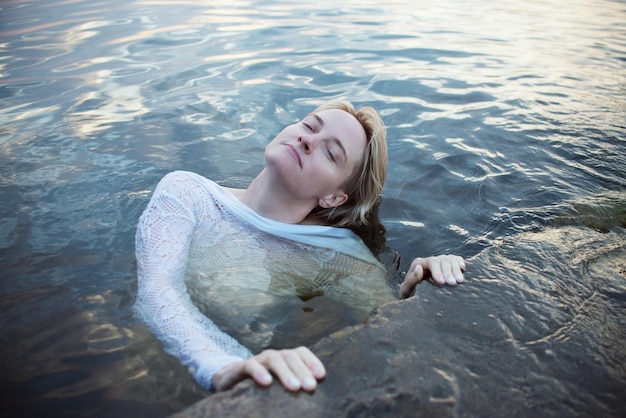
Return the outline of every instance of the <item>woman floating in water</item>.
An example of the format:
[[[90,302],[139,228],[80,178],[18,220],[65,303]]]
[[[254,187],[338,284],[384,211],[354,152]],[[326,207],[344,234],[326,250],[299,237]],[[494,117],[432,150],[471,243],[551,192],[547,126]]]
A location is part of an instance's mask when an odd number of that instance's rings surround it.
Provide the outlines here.
[[[135,310],[168,351],[186,365],[199,383],[207,388],[226,390],[247,377],[264,386],[270,385],[275,377],[290,391],[313,391],[326,374],[323,364],[308,348],[264,349],[254,354],[200,311],[189,295],[185,282],[190,272],[212,284],[215,294],[214,307],[217,315],[245,318],[251,307],[262,305],[267,295],[277,296],[295,295],[303,299],[318,294],[365,312],[395,298],[385,279],[385,270],[351,229],[369,223],[382,191],[386,173],[387,152],[385,128],[377,112],[368,106],[357,110],[349,103],[333,102],[320,107],[299,122],[284,128],[265,148],[266,166],[245,190],[222,187],[199,175],[187,172],[172,172],[161,180],[139,222],[136,239],[138,270],[138,293]],[[453,285],[463,282],[464,260],[458,256],[442,255],[413,260],[399,290],[401,298],[410,297],[419,281],[430,278],[437,283]]]

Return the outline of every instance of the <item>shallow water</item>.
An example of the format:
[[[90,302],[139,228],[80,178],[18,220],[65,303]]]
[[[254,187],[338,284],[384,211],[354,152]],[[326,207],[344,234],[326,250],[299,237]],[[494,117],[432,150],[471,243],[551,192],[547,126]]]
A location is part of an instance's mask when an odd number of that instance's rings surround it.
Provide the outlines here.
[[[454,252],[470,258],[467,289],[455,292],[421,286],[419,292],[446,314],[489,327],[473,306],[488,310],[508,334],[506,356],[533,361],[532,377],[521,366],[515,376],[521,387],[538,381],[546,395],[565,402],[543,403],[556,412],[612,416],[624,415],[626,271],[623,258],[626,221],[626,4],[607,0],[499,2],[443,1],[417,7],[410,1],[295,4],[278,1],[6,1],[0,7],[0,313],[3,412],[7,416],[166,416],[207,395],[132,316],[135,290],[134,227],[158,178],[175,169],[191,170],[233,187],[246,185],[263,166],[262,150],[275,132],[326,100],[342,98],[379,108],[388,127],[390,166],[380,216],[386,228],[387,246],[400,255],[401,271],[413,256]],[[492,357],[473,367],[498,382],[507,381]],[[536,411],[539,404],[510,392],[520,411]],[[467,333],[465,326],[449,321],[445,332]]]

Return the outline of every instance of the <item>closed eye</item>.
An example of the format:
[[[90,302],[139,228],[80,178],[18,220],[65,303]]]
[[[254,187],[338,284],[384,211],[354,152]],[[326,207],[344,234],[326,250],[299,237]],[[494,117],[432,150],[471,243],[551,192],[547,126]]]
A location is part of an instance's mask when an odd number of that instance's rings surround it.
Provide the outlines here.
[[[327,153],[330,159],[334,162],[336,162],[335,158],[330,148],[327,148]]]

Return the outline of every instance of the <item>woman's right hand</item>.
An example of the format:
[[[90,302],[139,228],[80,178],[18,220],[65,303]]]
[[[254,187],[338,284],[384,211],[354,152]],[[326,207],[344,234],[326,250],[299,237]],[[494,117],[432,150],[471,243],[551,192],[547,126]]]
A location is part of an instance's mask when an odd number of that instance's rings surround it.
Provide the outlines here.
[[[311,392],[316,389],[318,380],[324,379],[326,373],[325,368],[319,359],[306,347],[299,347],[294,349],[276,350],[266,350],[244,361],[234,363],[221,369],[213,376],[212,383],[214,388],[218,391],[226,390],[232,387],[237,383],[247,378],[252,378],[259,386],[270,386],[273,380],[272,375],[276,376],[283,386],[290,391],[297,391],[302,390]]]

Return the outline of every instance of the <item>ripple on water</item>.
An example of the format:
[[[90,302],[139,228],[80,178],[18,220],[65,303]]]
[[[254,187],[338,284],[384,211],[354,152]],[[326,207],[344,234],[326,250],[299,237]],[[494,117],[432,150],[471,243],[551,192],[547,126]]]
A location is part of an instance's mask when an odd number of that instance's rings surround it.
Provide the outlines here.
[[[465,8],[453,2],[403,2],[349,1],[338,7],[327,2],[237,2],[111,1],[109,7],[95,1],[49,2],[40,0],[2,4],[0,79],[0,170],[2,274],[0,305],[5,344],[10,394],[26,411],[60,410],[67,415],[113,415],[110,411],[127,411],[131,415],[164,416],[205,396],[183,367],[163,351],[147,330],[129,320],[134,288],[133,234],[136,222],[159,177],[178,167],[197,171],[228,185],[245,186],[263,166],[262,149],[273,133],[329,98],[344,98],[379,108],[389,129],[390,170],[380,213],[387,228],[387,243],[399,256],[393,260],[404,269],[413,256],[458,251],[469,257],[468,284],[453,290],[422,286],[420,305],[449,325],[432,333],[438,360],[431,401],[458,406],[467,387],[480,389],[492,382],[511,390],[507,397],[487,402],[526,408],[536,395],[543,402],[541,412],[552,410],[611,415],[624,392],[625,372],[624,195],[625,180],[623,67],[626,58],[623,3],[603,0],[575,1],[565,7],[557,2],[468,2]],[[352,412],[384,411],[390,398],[382,396]],[[464,339],[457,347],[437,347],[437,336],[447,333]],[[400,412],[415,407],[413,393],[395,397]],[[477,361],[452,369],[469,351]],[[498,367],[498,358],[509,362],[506,375]]]

